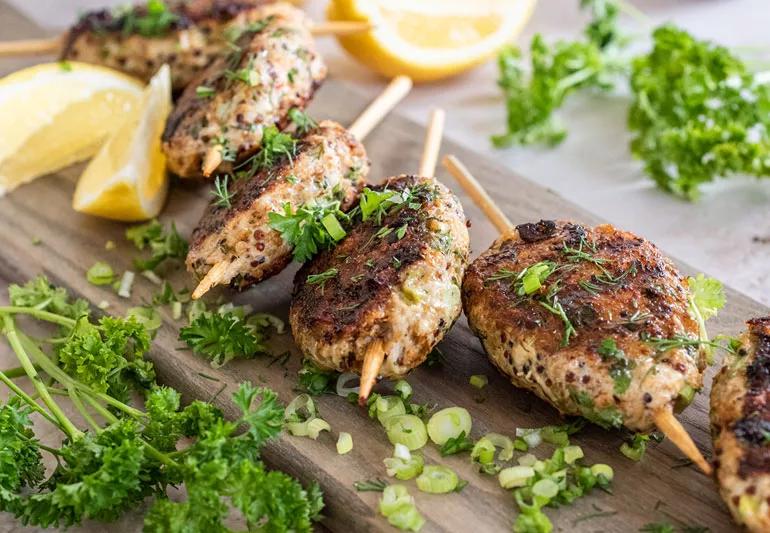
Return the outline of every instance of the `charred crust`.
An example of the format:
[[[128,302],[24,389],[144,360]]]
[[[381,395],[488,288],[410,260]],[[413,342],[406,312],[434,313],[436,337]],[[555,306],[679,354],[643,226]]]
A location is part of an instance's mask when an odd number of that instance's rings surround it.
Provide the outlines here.
[[[516,230],[517,230],[521,239],[525,242],[535,242],[547,239],[554,235],[556,231],[556,222],[549,220],[542,220],[536,223],[527,223],[516,226]]]
[[[442,194],[436,192],[433,180],[411,176],[399,176],[371,189],[380,191],[386,188],[400,191],[426,185],[432,189],[418,196],[420,206],[416,209],[405,207],[383,217],[379,225],[372,219],[354,226],[336,248],[321,252],[297,272],[294,282],[292,312],[301,326],[330,343],[340,338],[353,334],[385,308],[400,283],[403,271],[426,257],[432,241],[431,231],[428,226],[431,213],[447,199]],[[306,283],[308,276],[326,271],[335,267],[339,273],[323,285]],[[389,234],[383,237],[376,235],[383,227],[394,228]],[[407,228],[402,238],[398,238],[395,230],[405,225]]]

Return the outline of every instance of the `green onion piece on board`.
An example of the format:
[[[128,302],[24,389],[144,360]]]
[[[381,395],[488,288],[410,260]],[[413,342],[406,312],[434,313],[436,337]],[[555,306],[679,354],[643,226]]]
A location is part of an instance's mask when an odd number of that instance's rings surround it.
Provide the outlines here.
[[[413,497],[408,492],[407,488],[402,485],[387,485],[383,491],[382,496],[379,502],[379,511],[386,517],[401,505],[406,504],[412,505],[414,501]]]
[[[413,393],[412,387],[407,381],[403,380],[398,380],[394,386],[394,390],[401,398],[405,402],[409,401]]]
[[[459,407],[449,407],[441,410],[434,414],[429,420],[427,424],[427,430],[431,440],[436,444],[441,446],[450,439],[456,438],[463,432],[467,435],[471,434],[472,421],[470,415],[466,409]]]
[[[387,474],[400,480],[409,480],[420,474],[423,470],[424,464],[424,460],[422,456],[418,454],[412,454],[406,446],[402,444],[396,444],[393,457],[384,459],[384,463],[387,470]]]
[[[564,460],[567,464],[571,465],[575,463],[579,459],[583,458],[584,454],[582,448],[578,446],[574,445],[564,447]]]
[[[530,466],[524,466],[520,465],[502,469],[499,474],[498,479],[501,487],[507,489],[525,486],[530,478],[535,477],[535,470]]]
[[[381,514],[386,517],[391,525],[403,531],[420,531],[426,522],[417,509],[412,498],[405,487],[401,485],[390,485],[384,489],[382,497],[379,503],[379,509]]]
[[[558,484],[554,481],[550,479],[539,479],[532,487],[532,491],[533,495],[549,499],[549,500],[555,497],[559,492],[559,488]]]
[[[150,307],[132,307],[127,310],[127,317],[133,317],[138,322],[144,326],[147,331],[153,333],[161,327],[162,319],[157,309]]]
[[[418,417],[414,415],[395,415],[387,419],[385,425],[386,432],[389,439],[392,444],[402,444],[412,451],[422,448],[427,442],[428,436],[424,422]]]
[[[498,455],[498,459],[502,461],[508,461],[512,459],[514,450],[514,442],[508,437],[504,435],[496,433],[487,433],[484,437],[490,441],[495,447],[501,449]]]
[[[488,465],[493,463],[496,449],[491,440],[486,437],[483,437],[477,441],[471,451],[471,460],[482,465]]]
[[[593,465],[592,465],[590,469],[593,474],[598,477],[600,476],[605,478],[608,481],[612,481],[614,475],[614,471],[610,466],[605,464],[598,463]]]
[[[470,385],[478,389],[483,389],[488,383],[488,379],[486,375],[472,375],[469,380]]]
[[[353,449],[353,440],[351,434],[346,432],[340,432],[336,445],[337,452],[340,456],[348,453]]]
[[[110,265],[102,261],[98,261],[87,271],[86,276],[88,282],[98,286],[112,284],[115,280],[115,274]]]
[[[459,483],[459,479],[456,473],[447,467],[443,466],[430,465],[425,467],[421,475],[417,477],[416,482],[417,486],[420,491],[435,494],[442,494],[451,492],[455,490]]]
[[[383,425],[385,425],[388,419],[393,416],[402,415],[406,414],[406,409],[402,399],[396,396],[379,396],[375,402],[375,411],[378,421]]]

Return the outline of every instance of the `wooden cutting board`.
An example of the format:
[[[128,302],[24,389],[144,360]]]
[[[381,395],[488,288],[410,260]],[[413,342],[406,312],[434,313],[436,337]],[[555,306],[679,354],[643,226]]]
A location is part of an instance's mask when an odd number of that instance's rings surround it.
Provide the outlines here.
[[[36,181],[0,199],[0,301],[4,301],[7,286],[41,273],[94,303],[108,301],[114,314],[150,299],[158,287],[138,276],[130,302],[116,296],[114,291],[89,285],[84,273],[96,260],[108,261],[118,272],[131,268],[136,251],[123,237],[126,226],[77,214],[69,206],[80,166]],[[597,491],[566,508],[547,510],[558,531],[635,531],[648,521],[707,526],[713,531],[736,530],[712,482],[692,466],[683,466],[683,456],[669,443],[651,445],[642,463],[629,462],[618,451],[621,435],[589,426],[573,438],[585,450],[587,463],[606,462],[615,469],[614,495]],[[325,492],[326,505],[324,525],[334,531],[392,531],[375,509],[379,494],[356,492],[353,482],[386,475],[382,460],[393,452],[383,430],[362,411],[337,396],[318,398],[320,412],[333,428],[332,434],[323,434],[317,441],[286,436],[266,447],[266,462],[307,482],[317,479]],[[517,427],[534,427],[561,423],[557,412],[530,394],[514,388],[488,363],[479,344],[462,317],[440,346],[447,359],[441,367],[420,368],[409,377],[417,401],[467,407],[474,420],[473,437],[492,431],[512,435]],[[239,381],[248,380],[274,388],[285,403],[294,397],[300,357],[288,334],[275,340],[274,353],[293,352],[285,368],[266,359],[234,362],[217,371],[185,349],[177,339],[179,325],[167,313],[151,352],[161,381],[183,391],[187,399],[212,399],[228,410],[226,399]],[[423,449],[428,463],[447,464],[469,483],[461,493],[439,496],[420,493],[412,482],[406,482],[427,522],[423,531],[509,531],[516,515],[513,497],[498,486],[496,478],[476,473],[466,453],[442,459],[433,445]],[[591,224],[601,222],[565,199],[472,152],[446,140],[442,152],[457,154],[482,182],[514,223],[559,218]],[[371,180],[416,170],[424,131],[417,124],[393,114],[365,142],[372,162]],[[210,196],[208,184],[176,182],[162,220],[175,221],[182,235],[189,236]],[[367,102],[344,84],[330,79],[319,92],[310,111],[315,118],[331,118],[348,125]],[[295,266],[243,295],[220,291],[222,296],[286,318]],[[737,334],[746,319],[769,313],[765,307],[730,289],[727,306],[709,328],[714,333]],[[707,457],[711,452],[708,424],[708,397],[713,370],[708,373],[706,389],[680,418]],[[496,236],[495,230],[446,172],[440,169],[439,178],[459,195],[472,222],[471,235],[474,256],[484,250]],[[5,38],[34,37],[34,26],[0,3],[0,33]],[[338,456],[334,445],[339,431],[351,432],[355,447],[349,455]],[[168,276],[176,288],[193,284],[182,268]],[[487,374],[490,384],[480,392],[468,384],[472,374]],[[6,74],[20,62],[0,62],[0,73]],[[111,239],[118,248],[107,252],[104,245]],[[545,445],[535,453],[544,456],[550,451]],[[6,361],[9,349],[2,345],[0,353]],[[680,261],[685,273],[693,271]],[[608,515],[591,518],[599,511]]]

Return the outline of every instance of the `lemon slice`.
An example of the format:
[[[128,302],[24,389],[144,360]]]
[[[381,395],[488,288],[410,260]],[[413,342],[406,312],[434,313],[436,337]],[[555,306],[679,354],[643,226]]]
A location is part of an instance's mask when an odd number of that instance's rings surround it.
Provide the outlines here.
[[[77,211],[110,219],[126,221],[137,221],[155,217],[161,210],[166,198],[169,183],[165,157],[161,149],[161,136],[168,115],[171,109],[171,81],[169,67],[165,64],[151,80],[143,95],[137,110],[126,118],[113,135],[109,138],[86,168],[78,181],[73,200],[73,208]]]
[[[530,16],[536,0],[332,0],[326,13],[330,20],[359,20],[371,22],[376,27],[371,32],[338,37],[342,46],[362,63],[388,77],[405,74],[417,81],[428,81],[447,77],[464,71],[484,61],[517,36]]]
[[[71,62],[42,64],[18,71],[0,80],[0,195],[23,183],[92,156],[116,126],[115,118],[134,111],[141,97],[143,86],[139,81],[111,69],[87,64]]]

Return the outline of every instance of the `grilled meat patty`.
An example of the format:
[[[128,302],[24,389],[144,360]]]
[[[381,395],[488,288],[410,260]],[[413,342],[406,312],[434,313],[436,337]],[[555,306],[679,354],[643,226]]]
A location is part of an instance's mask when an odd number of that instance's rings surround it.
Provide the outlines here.
[[[479,337],[492,362],[519,387],[530,390],[566,415],[579,415],[608,428],[622,425],[639,432],[654,430],[654,414],[675,404],[681,392],[685,398],[701,387],[705,358],[695,347],[661,350],[659,340],[685,337],[698,339],[698,326],[688,313],[688,290],[674,265],[646,240],[606,224],[592,228],[568,222],[543,221],[520,225],[494,242],[492,246],[470,265],[463,284],[463,305],[471,328]]]
[[[740,345],[735,354],[729,355],[723,367],[714,379],[711,394],[711,409],[710,414],[715,457],[714,464],[720,492],[736,521],[752,532],[770,532],[770,447],[767,440],[770,435],[770,317],[748,320],[748,329],[740,339]]]
[[[386,377],[402,376],[419,365],[450,328],[461,312],[460,285],[469,252],[469,239],[464,212],[458,199],[444,186],[431,178],[400,175],[373,189],[380,192],[391,190],[401,193],[401,203],[388,209],[379,222],[376,217],[356,224],[336,248],[322,252],[300,269],[295,278],[293,299],[290,311],[290,322],[295,341],[305,355],[322,368],[360,373],[366,347],[375,340],[382,340],[386,356],[380,373]],[[326,273],[322,282],[316,276]]]
[[[364,147],[343,126],[331,121],[324,121],[303,137],[291,158],[285,158],[275,167],[263,169],[251,176],[236,179],[230,183],[231,204],[229,208],[212,201],[193,233],[186,262],[188,270],[200,279],[217,263],[227,262],[222,283],[229,283],[233,288],[244,289],[279,272],[292,260],[292,249],[269,224],[268,216],[270,212],[283,211],[283,205],[288,202],[293,208],[325,198],[337,198],[345,210],[355,201],[369,169],[369,164]]]
[[[309,28],[308,21],[303,12],[285,3],[267,4],[258,9],[261,17],[240,37],[231,51],[215,60],[186,88],[168,119],[163,136],[163,150],[167,156],[169,170],[183,177],[200,177],[202,163],[207,152],[214,147],[222,153],[223,162],[218,166],[217,172],[231,172],[234,162],[239,162],[249,157],[260,149],[265,127],[276,126],[280,129],[288,124],[288,111],[293,108],[303,109],[326,75],[326,67],[317,53]]]
[[[181,91],[216,57],[227,52],[227,40],[237,29],[262,18],[256,7],[270,2],[270,0],[189,0],[169,2],[167,13],[160,16],[149,14],[145,4],[126,9],[104,9],[86,12],[68,32],[61,56],[62,60],[73,60],[102,65],[148,81],[162,64],[170,64],[173,90]]]

